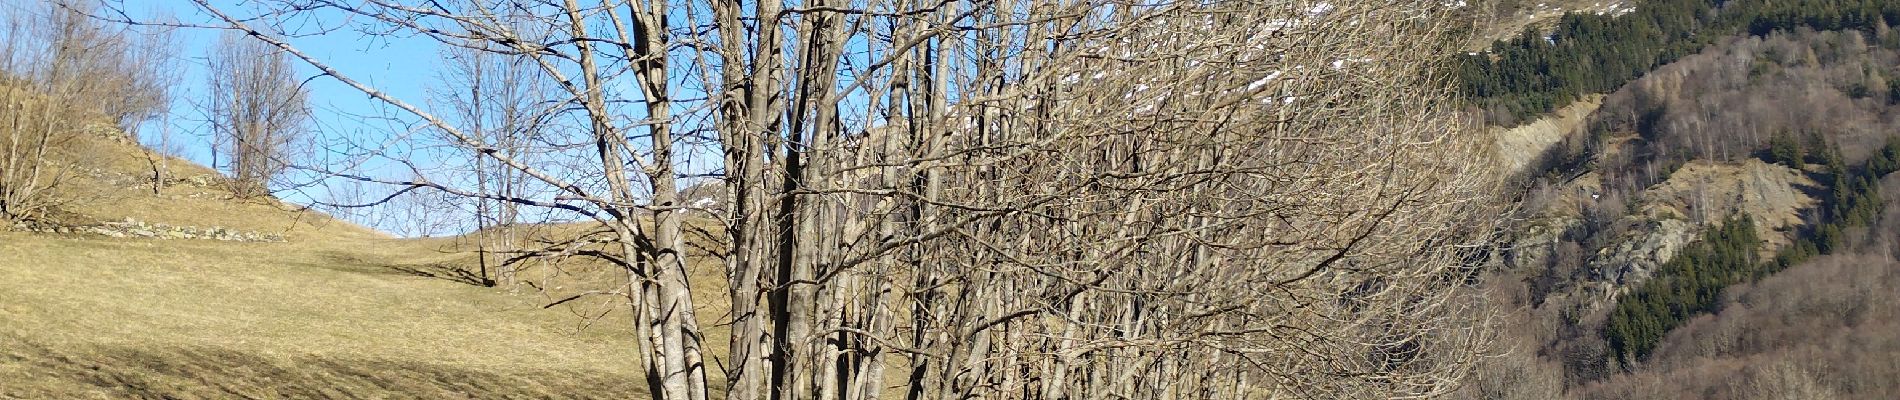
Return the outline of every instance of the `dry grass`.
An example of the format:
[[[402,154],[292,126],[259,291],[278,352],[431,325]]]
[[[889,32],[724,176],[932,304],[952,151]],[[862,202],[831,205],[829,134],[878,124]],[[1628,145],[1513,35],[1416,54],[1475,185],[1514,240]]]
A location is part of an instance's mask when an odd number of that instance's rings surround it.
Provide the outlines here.
[[[75,200],[64,207],[68,218],[101,222],[126,218],[183,226],[213,226],[286,233],[288,243],[245,243],[202,240],[117,239],[0,231],[0,398],[623,398],[640,396],[646,387],[623,308],[608,298],[543,310],[552,294],[476,286],[456,278],[474,263],[465,239],[393,239],[374,231],[273,202],[237,202],[215,185],[174,185],[156,197],[138,184],[147,162],[135,145],[91,138],[92,171],[64,189]],[[710,326],[724,315],[723,290],[703,290],[701,319]],[[614,275],[600,273],[569,276],[573,285],[613,285]],[[717,265],[700,261],[694,271],[708,286],[722,283]],[[709,326],[709,353],[723,354],[726,330]],[[202,167],[171,159],[177,176],[212,173]]]
[[[319,212],[303,211],[300,207],[269,199],[237,201],[225,187],[217,171],[181,159],[164,157],[159,160],[166,164],[166,178],[172,181],[156,196],[151,191],[152,174],[147,151],[137,145],[87,134],[77,139],[63,152],[66,159],[74,160],[73,177],[63,182],[59,188],[59,196],[69,201],[60,207],[69,214],[82,217],[82,221],[64,221],[74,223],[122,220],[129,217],[145,221],[179,226],[224,227],[248,231],[281,233],[313,239],[344,238],[389,238],[386,234],[332,218]]]
[[[275,397],[301,394],[352,393],[352,397],[380,397],[377,393],[405,393],[401,396],[445,397],[454,392],[485,397],[620,396],[641,391],[636,359],[622,325],[602,324],[583,330],[569,314],[540,309],[530,296],[510,296],[497,290],[412,275],[395,268],[414,247],[393,238],[276,243],[67,238],[1,233],[0,320],[0,396],[40,398],[92,394],[110,397]]]

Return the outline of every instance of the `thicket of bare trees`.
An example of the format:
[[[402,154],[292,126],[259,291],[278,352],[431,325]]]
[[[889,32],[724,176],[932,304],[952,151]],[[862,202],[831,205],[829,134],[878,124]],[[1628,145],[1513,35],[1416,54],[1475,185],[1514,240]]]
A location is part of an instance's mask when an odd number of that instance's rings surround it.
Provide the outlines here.
[[[0,10],[4,17],[4,43],[0,43],[0,138],[0,221],[39,217],[60,201],[54,189],[71,173],[76,150],[68,145],[76,135],[100,128],[134,132],[139,125],[164,113],[169,105],[169,67],[174,48],[167,30],[158,28],[136,29],[109,24],[86,16],[98,6],[96,2],[80,1],[69,4],[39,3],[12,5]],[[114,124],[99,128],[88,124],[103,120]]]
[[[997,398],[1334,398],[1430,396],[1453,388],[1488,335],[1478,303],[1463,288],[1495,215],[1486,141],[1454,116],[1436,65],[1449,48],[1453,6],[1440,1],[1244,1],[1179,3],[1056,0],[732,2],[726,1],[265,1],[244,13],[193,0],[213,21],[195,25],[241,33],[291,54],[340,82],[400,110],[418,127],[441,132],[444,145],[483,156],[483,167],[525,178],[514,194],[420,168],[398,177],[312,167],[337,176],[567,213],[597,222],[600,233],[542,249],[555,254],[598,243],[608,248],[588,253],[623,267],[624,284],[592,292],[626,299],[653,396],[666,399],[752,399]],[[502,128],[465,109],[439,113],[413,99],[397,98],[295,46],[292,39],[316,33],[293,21],[320,15],[347,17],[347,31],[415,37],[530,68],[555,91],[542,108],[553,122],[513,151]],[[680,200],[682,178],[713,175],[726,185],[716,248],[725,281],[710,286],[689,273],[688,219],[701,215]],[[719,321],[700,321],[693,292],[724,286],[732,311]],[[363,158],[392,157],[372,144],[406,132],[356,138]],[[707,329],[730,329],[729,344],[705,344]],[[463,83],[474,100],[484,84]]]
[[[207,90],[209,95],[205,103],[205,112],[214,135],[216,150],[228,155],[228,168],[231,175],[231,190],[237,197],[256,197],[268,193],[270,181],[284,171],[289,148],[302,133],[307,112],[305,104],[307,94],[284,52],[270,44],[248,39],[238,32],[232,31],[223,33],[209,57]]]
[[[458,186],[471,188],[476,193],[492,193],[492,197],[465,197],[471,209],[478,256],[479,279],[488,284],[514,285],[514,266],[509,263],[523,240],[516,225],[523,222],[519,204],[505,200],[531,196],[526,175],[497,161],[501,158],[526,161],[535,156],[531,152],[538,132],[557,128],[555,118],[563,106],[553,84],[527,58],[474,49],[486,44],[473,42],[470,47],[449,47],[443,51],[444,66],[437,89],[431,94],[438,102],[433,103],[446,120],[491,146],[500,157],[490,157],[481,150],[458,146],[450,147],[464,159],[449,164],[466,171],[465,178]],[[527,16],[516,14],[503,21],[524,35],[538,39],[546,35],[530,33],[537,27],[528,23]],[[453,135],[445,135],[444,140],[454,144]]]

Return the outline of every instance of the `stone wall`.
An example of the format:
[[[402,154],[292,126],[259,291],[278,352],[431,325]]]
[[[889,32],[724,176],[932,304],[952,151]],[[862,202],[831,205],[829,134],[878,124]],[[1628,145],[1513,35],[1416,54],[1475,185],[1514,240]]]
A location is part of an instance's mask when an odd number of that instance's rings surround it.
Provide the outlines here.
[[[128,217],[126,220],[74,226],[31,222],[19,222],[12,227],[16,230],[47,233],[64,234],[91,235],[118,238],[150,238],[171,240],[180,239],[190,239],[247,242],[283,242],[287,240],[282,234],[245,231],[215,226],[209,227],[177,226],[139,221]]]

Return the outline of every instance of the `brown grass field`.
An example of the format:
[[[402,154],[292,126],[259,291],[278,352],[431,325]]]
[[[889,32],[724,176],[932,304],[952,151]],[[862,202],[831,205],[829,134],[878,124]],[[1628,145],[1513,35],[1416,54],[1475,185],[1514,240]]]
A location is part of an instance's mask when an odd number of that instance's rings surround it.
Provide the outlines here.
[[[544,309],[549,300],[584,287],[613,286],[612,273],[574,273],[540,283],[551,291],[481,287],[463,279],[474,258],[463,238],[401,239],[272,201],[235,201],[219,188],[177,184],[156,196],[136,183],[148,169],[142,149],[128,143],[87,138],[84,153],[93,172],[68,181],[63,218],[77,222],[133,219],[182,226],[213,226],[285,234],[286,243],[261,243],[133,238],[0,231],[0,398],[640,398],[645,386],[623,309],[608,295]],[[716,325],[726,308],[717,287],[708,286],[700,299],[709,355],[724,353],[726,333]],[[716,265],[699,261],[693,271],[709,286],[721,283]],[[174,176],[214,173],[203,167],[171,159]],[[709,379],[719,382],[716,365]]]

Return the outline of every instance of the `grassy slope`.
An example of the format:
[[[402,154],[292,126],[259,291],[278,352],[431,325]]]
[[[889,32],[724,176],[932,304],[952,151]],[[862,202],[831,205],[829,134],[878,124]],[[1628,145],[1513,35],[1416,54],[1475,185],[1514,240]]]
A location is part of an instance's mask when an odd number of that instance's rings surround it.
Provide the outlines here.
[[[146,166],[140,149],[128,144],[89,139],[95,171],[71,182],[70,219],[116,220],[128,217],[171,225],[216,226],[286,233],[287,243],[243,243],[196,240],[117,239],[0,231],[0,398],[308,398],[515,398],[628,397],[644,391],[624,316],[611,315],[584,329],[585,321],[571,313],[540,308],[546,299],[425,276],[416,270],[463,257],[453,252],[453,240],[403,240],[272,202],[233,202],[217,188],[175,185],[158,196],[137,189],[137,178]],[[209,173],[205,168],[172,160],[176,176]]]

